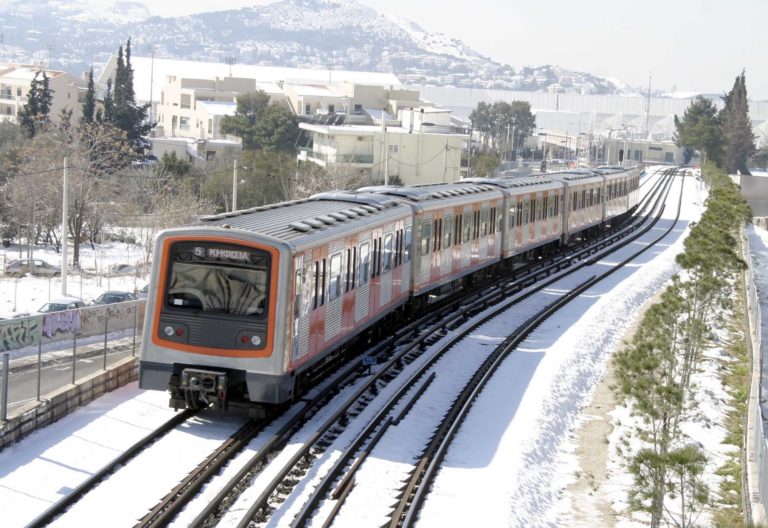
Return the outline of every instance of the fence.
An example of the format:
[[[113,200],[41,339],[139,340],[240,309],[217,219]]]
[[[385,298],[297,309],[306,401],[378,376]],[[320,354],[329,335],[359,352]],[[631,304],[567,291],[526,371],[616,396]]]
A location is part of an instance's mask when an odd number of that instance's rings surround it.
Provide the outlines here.
[[[762,317],[760,304],[753,273],[750,243],[744,228],[741,234],[744,258],[747,263],[744,278],[745,282],[748,331],[747,341],[750,349],[750,356],[752,363],[752,379],[750,395],[749,414],[745,431],[745,454],[744,466],[746,470],[743,474],[748,475],[747,485],[742,487],[745,500],[745,512],[748,520],[754,522],[764,522],[766,518],[765,513],[765,506],[768,502],[768,442],[766,438],[766,424],[763,416],[768,415],[763,403],[767,400],[764,395],[768,385],[768,374],[764,370],[762,342]]]
[[[1,322],[0,327],[0,350],[3,362],[0,397],[0,421],[6,421],[8,414],[23,412],[26,408],[40,401],[43,396],[60,390],[113,365],[127,357],[136,356],[144,318],[145,301],[141,300],[38,315]]]

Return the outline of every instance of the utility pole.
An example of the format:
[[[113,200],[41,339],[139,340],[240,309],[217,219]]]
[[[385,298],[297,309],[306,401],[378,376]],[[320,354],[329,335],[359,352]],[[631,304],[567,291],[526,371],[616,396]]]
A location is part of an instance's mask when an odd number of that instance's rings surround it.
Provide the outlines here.
[[[68,166],[68,160],[65,156],[64,160],[63,171],[63,185],[62,208],[62,243],[61,288],[61,292],[65,297],[67,294],[67,263],[68,259],[67,255],[68,237]]]
[[[381,120],[382,122],[383,161],[384,175],[384,185],[386,186],[389,184],[388,179],[388,161],[389,155],[388,151],[387,138],[386,125],[385,118],[386,108],[382,108]]]
[[[646,108],[645,125],[644,130],[647,136],[649,129],[649,118],[651,98],[651,81],[652,77],[649,73],[649,81],[647,99],[646,104]]]
[[[233,180],[232,203],[232,212],[235,212],[237,209],[237,189],[238,185],[237,181],[238,161],[239,160],[235,159],[233,165]]]
[[[446,135],[445,142],[444,151],[443,168],[443,172],[442,183],[446,183],[447,162],[448,152],[448,138]]]

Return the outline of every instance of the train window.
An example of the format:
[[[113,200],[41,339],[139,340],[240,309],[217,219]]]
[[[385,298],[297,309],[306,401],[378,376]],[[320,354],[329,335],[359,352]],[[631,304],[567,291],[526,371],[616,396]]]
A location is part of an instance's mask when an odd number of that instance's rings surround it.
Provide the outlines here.
[[[468,212],[464,213],[462,222],[463,226],[463,242],[467,242],[471,239],[472,227],[472,221],[473,217],[472,213]]]
[[[320,284],[320,264],[318,260],[314,264],[313,288],[312,305],[314,310],[318,307],[319,297],[318,289]]]
[[[509,210],[509,228],[513,228],[515,224],[516,216],[516,211],[517,209],[515,204],[511,204]]]
[[[351,289],[355,288],[356,281],[357,259],[357,248],[353,246],[352,251],[352,263],[350,267],[351,269]]]
[[[434,232],[433,247],[433,251],[437,251],[441,249],[442,232],[441,227],[442,223],[442,219],[435,219],[434,222]]]
[[[454,223],[452,217],[448,216],[445,223],[443,237],[443,247],[446,248],[452,247],[451,246],[453,235],[453,227]]]
[[[558,216],[559,214],[559,206],[560,198],[559,194],[555,194],[553,198],[554,198],[554,216]]]
[[[360,252],[360,260],[358,270],[358,284],[363,285],[367,283],[369,279],[370,261],[370,244],[367,242],[360,245],[359,254]]]
[[[371,278],[377,277],[378,271],[377,267],[378,261],[378,257],[380,252],[380,248],[379,244],[380,242],[378,238],[374,238],[373,243],[372,261],[371,270]]]
[[[412,227],[408,226],[405,230],[404,239],[404,247],[403,252],[404,262],[410,262],[411,258],[412,234]]]
[[[342,253],[336,253],[330,257],[330,271],[328,285],[329,283],[328,298],[329,302],[334,300],[340,297],[342,292]]]
[[[392,269],[393,265],[393,234],[387,234],[384,238],[383,266],[383,271],[386,272]]]
[[[480,236],[485,237],[488,235],[489,229],[489,213],[488,209],[483,209],[481,215],[481,231]]]
[[[300,259],[295,259],[295,265],[300,269],[296,269],[295,273],[294,290],[294,320],[298,320],[301,315],[301,308],[303,275],[300,267]],[[294,336],[296,332],[294,329]]]
[[[473,215],[473,238],[475,239],[479,238],[480,234],[480,213],[479,211],[475,211]]]
[[[571,209],[574,210],[578,209],[578,192],[574,191],[572,196],[572,200]]]
[[[166,307],[176,310],[190,310],[221,314],[248,316],[264,316],[266,312],[269,278],[270,258],[267,252],[250,247],[228,244],[195,241],[177,243],[172,246],[170,256],[170,268],[166,298]]]
[[[461,214],[457,214],[454,219],[454,244],[457,245],[461,243],[462,229],[462,225],[463,217]]]
[[[497,232],[501,232],[503,228],[503,210],[501,205],[496,208],[496,224],[495,231]]]
[[[352,259],[351,256],[351,249],[346,249],[346,265],[345,269],[344,290],[345,293],[350,290],[351,282]]]
[[[429,253],[431,245],[431,223],[429,220],[425,220],[422,225],[421,255],[426,255]]]
[[[530,214],[530,201],[526,199],[526,200],[523,201],[523,205],[521,219],[521,223],[526,226],[529,222]]]
[[[524,210],[524,202],[521,200],[517,202],[517,219],[516,224],[517,226],[521,226],[523,222]]]
[[[319,299],[319,305],[324,305],[326,297],[327,273],[327,265],[326,260],[328,259],[323,259],[321,269],[321,276],[322,282],[321,287],[319,291],[320,298]]]

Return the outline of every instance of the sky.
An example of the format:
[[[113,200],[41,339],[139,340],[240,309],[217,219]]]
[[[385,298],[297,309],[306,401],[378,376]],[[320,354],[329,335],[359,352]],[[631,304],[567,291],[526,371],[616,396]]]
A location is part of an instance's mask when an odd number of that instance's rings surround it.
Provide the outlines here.
[[[768,3],[764,0],[601,0],[550,0],[546,2],[482,0],[446,3],[442,0],[357,0],[371,8],[415,21],[428,31],[442,33],[461,40],[472,48],[494,60],[515,66],[551,64],[608,77],[615,77],[633,86],[647,89],[650,79],[653,90],[722,93],[730,89],[736,76],[746,68],[748,93],[752,99],[768,99],[768,70],[765,66],[765,51],[768,47],[768,33],[764,26],[768,16]],[[209,0],[169,0],[150,2],[145,0],[151,13],[160,16],[175,16],[211,10]],[[272,3],[267,0],[219,0],[215,5],[218,10],[239,8]],[[115,0],[88,0],[93,4],[111,4]]]

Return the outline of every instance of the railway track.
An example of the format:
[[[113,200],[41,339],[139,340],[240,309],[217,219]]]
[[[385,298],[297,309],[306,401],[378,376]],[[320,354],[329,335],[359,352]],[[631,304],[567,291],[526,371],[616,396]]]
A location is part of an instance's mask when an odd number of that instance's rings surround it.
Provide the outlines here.
[[[315,471],[313,461],[319,460],[340,435],[349,432],[349,421],[363,415],[374,396],[387,390],[390,381],[397,378],[399,372],[420,357],[421,353],[440,338],[489,305],[498,303],[500,298],[520,291],[532,280],[525,277],[501,287],[497,287],[492,299],[485,297],[464,305],[462,309],[415,337],[413,341],[393,354],[369,380],[359,385],[353,396],[340,405],[322,424],[314,426],[301,446],[292,450],[290,454],[282,453],[276,462],[280,467],[269,472],[269,478],[262,476],[263,470],[240,475],[224,488],[244,490],[243,479],[253,483],[253,487],[260,490],[258,496],[245,499],[252,504],[237,525],[247,526],[254,522],[260,524],[270,520],[270,513],[278,509],[295,487],[301,487],[306,475]],[[353,453],[362,447],[368,437],[373,434],[380,436],[385,429],[400,420],[387,415],[399,404],[406,409],[410,408],[430,381],[426,381],[413,398],[405,399],[405,395],[412,389],[416,380],[405,384],[389,402],[380,409],[376,416],[351,445],[348,452]],[[194,526],[212,526],[225,514],[219,506],[223,504],[234,504],[233,509],[240,511],[245,509],[242,504],[235,504],[239,497],[231,497],[215,501],[189,525]],[[335,464],[328,477],[316,488],[320,491],[310,499],[298,515],[294,525],[302,525],[309,518],[314,506],[331,485],[339,470]],[[582,262],[574,268],[586,265],[595,257],[586,258],[595,254],[594,248],[588,248],[568,261],[567,266],[560,263],[552,263],[546,274],[571,266],[573,262]],[[559,278],[554,278],[532,289],[539,292]],[[344,493],[348,487],[341,485],[334,493],[335,498]],[[347,455],[337,463],[340,468],[346,464],[351,455]],[[267,453],[261,453],[262,461],[270,457]],[[432,364],[439,359],[437,354],[428,363]],[[531,295],[530,291],[520,297],[524,298]],[[342,480],[349,483],[351,477]]]
[[[354,394],[318,427],[299,450],[291,455],[284,454],[284,446],[307,423],[324,410],[327,403],[338,393],[364,375],[365,368],[357,360],[340,371],[288,418],[283,426],[258,448],[256,453],[198,514],[189,526],[211,526],[217,522],[255,479],[269,480],[238,525],[243,526],[268,520],[270,512],[276,510],[292,490],[291,482],[299,486],[305,475],[315,471],[311,460],[318,460],[356,418],[368,414],[382,415],[382,419],[372,420],[349,446],[348,453],[366,453],[376,444],[369,439],[380,438],[388,428],[400,422],[435,377],[426,377],[412,395],[414,383],[396,392],[400,395],[374,413],[368,406],[376,395],[384,391],[399,373],[418,360],[429,347],[479,313],[504,298],[524,291],[541,279],[564,269],[586,264],[597,252],[634,232],[642,222],[614,229],[597,240],[549,260],[539,262],[516,270],[512,280],[505,278],[485,286],[482,293],[451,297],[442,301],[434,312],[425,315],[374,346],[368,353],[380,363],[364,383],[358,383]],[[268,424],[262,421],[248,423],[218,447],[141,519],[136,526],[162,526],[168,524],[179,511],[190,503],[203,487]],[[147,436],[147,442],[142,441],[93,478],[37,519],[31,526],[43,526],[60,515],[119,466],[126,464],[151,442]],[[294,525],[304,524],[335,479],[326,477],[313,496],[297,515]],[[354,480],[353,471],[344,476],[332,496],[338,499],[348,493]],[[265,471],[271,459],[287,458],[280,470]],[[337,475],[347,466],[351,455],[347,453],[331,473]],[[646,198],[637,211],[653,209],[650,191]],[[541,290],[557,279],[551,279],[535,288]],[[662,186],[661,178],[653,190],[658,194]],[[359,456],[353,467],[359,467],[365,458]],[[174,419],[184,422],[183,413]],[[391,412],[401,406],[394,418]]]

